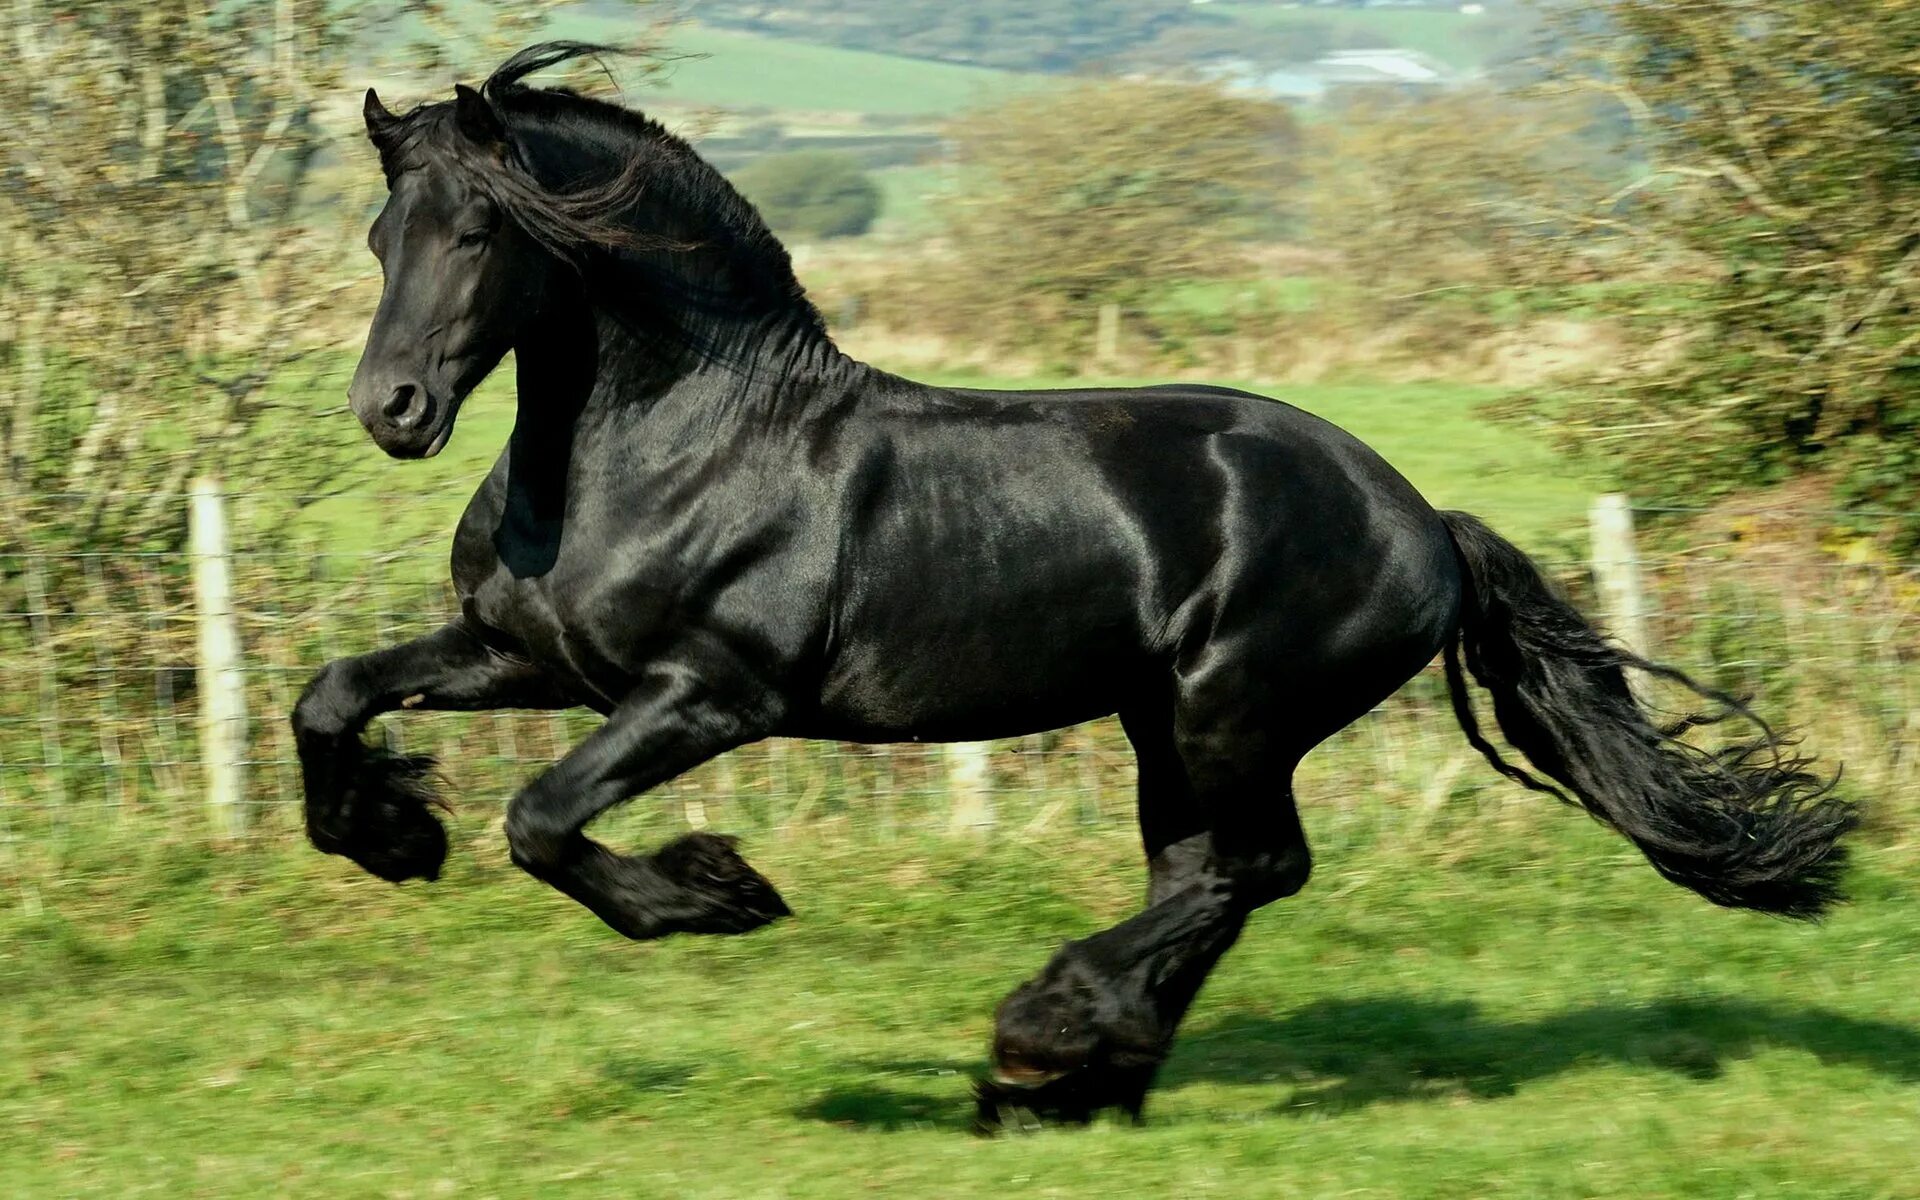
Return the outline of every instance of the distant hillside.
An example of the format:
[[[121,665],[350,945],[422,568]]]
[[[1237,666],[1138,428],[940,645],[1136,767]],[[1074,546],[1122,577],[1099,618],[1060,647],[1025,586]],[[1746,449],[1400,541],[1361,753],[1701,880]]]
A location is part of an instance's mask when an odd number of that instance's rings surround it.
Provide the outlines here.
[[[936,62],[713,27],[690,21],[669,27],[666,50],[682,59],[671,64],[659,88],[634,97],[642,106],[678,105],[778,112],[839,112],[896,117],[941,117],[1013,88],[1036,86],[1035,79],[996,69]],[[617,42],[636,33],[636,19],[604,16],[590,4],[563,11],[552,20],[552,36]]]
[[[687,12],[709,24],[845,47],[874,50],[929,59],[1026,71],[1063,72],[1094,62],[1113,59],[1179,25],[1195,20],[1196,5],[1186,0],[932,0],[689,0]]]
[[[1459,70],[1476,71],[1525,49],[1535,22],[1531,12],[1509,4],[1482,0],[1476,13],[1470,3],[1425,7],[1284,4],[1251,0],[1220,0],[1197,7],[1212,21],[1226,21],[1257,36],[1280,52],[1291,41],[1294,61],[1307,61],[1330,51],[1369,48],[1394,48],[1419,52]]]
[[[962,5],[940,0],[691,0],[688,11],[709,25],[820,44],[942,61],[1057,74],[1092,65],[1204,60],[1230,49],[1270,62],[1309,62],[1332,50],[1394,48],[1422,52],[1458,71],[1476,71],[1522,46],[1533,18],[1510,0],[1460,0],[1450,3],[1406,3],[1395,0],[1334,0],[1328,3],[1239,0],[977,0]]]
[[[754,114],[844,115],[925,124],[1016,88],[1037,86],[1044,75],[1097,64],[1125,70],[1232,66],[1237,75],[1315,62],[1337,52],[1376,48],[1406,49],[1443,65],[1448,78],[1474,74],[1525,46],[1533,18],[1509,0],[1480,0],[1477,14],[1446,6],[1222,0],[979,0],[961,6],[939,0],[686,0],[681,10],[695,17],[667,27],[665,49],[679,57],[659,87],[635,95],[647,108],[710,107]],[[578,0],[553,14],[540,35],[622,43],[654,33],[657,13],[615,0]],[[402,16],[384,39],[387,49],[406,45],[406,36],[423,31],[415,19]],[[446,8],[457,24],[469,6],[450,0]]]
[[[1037,86],[1037,77],[986,67],[942,62],[712,26],[691,19],[666,26],[663,49],[676,59],[653,86],[635,89],[629,99],[645,108],[718,108],[752,113],[837,114],[923,121],[943,117],[1013,88]],[[411,14],[398,15],[365,49],[365,64],[404,95],[406,87],[441,86],[439,78],[414,78],[412,41],[419,39],[462,49],[452,56],[472,75],[488,67],[473,56],[484,14],[462,0],[449,0],[445,9],[449,21],[433,29]],[[660,36],[657,22],[665,8],[582,0],[559,8],[528,40],[564,38],[623,45]]]
[[[676,54],[705,56],[673,64],[660,96],[675,103],[790,111],[842,111],[897,116],[944,116],[1016,87],[1033,87],[1035,82],[1010,72],[909,58],[687,24],[672,29],[669,48]]]

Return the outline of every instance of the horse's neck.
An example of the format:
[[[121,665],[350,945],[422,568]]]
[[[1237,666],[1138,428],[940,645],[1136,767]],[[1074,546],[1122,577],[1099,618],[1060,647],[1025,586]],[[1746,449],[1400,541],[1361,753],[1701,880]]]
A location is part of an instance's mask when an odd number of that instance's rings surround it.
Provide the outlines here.
[[[843,393],[846,380],[867,369],[843,354],[816,327],[798,315],[775,314],[738,320],[731,328],[714,329],[694,347],[679,344],[666,335],[636,329],[612,315],[580,305],[566,305],[525,340],[517,355],[518,412],[509,446],[510,492],[518,490],[527,509],[557,514],[564,508],[565,490],[574,456],[592,449],[587,440],[604,430],[639,431],[656,449],[673,443],[679,449],[719,430],[792,413],[819,392]],[[626,456],[630,469],[637,468],[644,455]]]
[[[565,509],[566,483],[580,421],[592,396],[599,367],[599,351],[590,313],[582,306],[567,305],[545,319],[521,341],[515,352],[517,411],[506,454],[505,525],[527,536],[555,532]]]
[[[797,306],[746,309],[732,313],[677,318],[675,327],[637,327],[630,319],[601,308],[594,313],[596,372],[589,407],[644,412],[653,423],[655,436],[672,436],[683,422],[695,432],[716,422],[761,420],[774,408],[790,409],[804,400],[818,381],[832,379],[859,368],[827,338],[810,310]]]

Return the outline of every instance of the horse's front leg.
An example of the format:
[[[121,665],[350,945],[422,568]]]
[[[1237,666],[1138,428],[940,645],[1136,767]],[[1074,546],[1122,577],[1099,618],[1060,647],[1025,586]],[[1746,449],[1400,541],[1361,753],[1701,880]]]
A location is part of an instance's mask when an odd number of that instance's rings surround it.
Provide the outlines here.
[[[309,838],[323,852],[344,855],[377,876],[397,883],[410,878],[436,879],[447,849],[444,829],[428,809],[434,798],[427,777],[432,760],[400,755],[364,744],[360,732],[373,717],[402,708],[461,711],[507,708],[556,709],[576,703],[535,666],[503,654],[481,641],[464,622],[456,621],[420,639],[364,655],[336,660],[323,667],[304,689],[291,718],[302,770]]]
[[[604,725],[520,793],[510,804],[505,828],[515,863],[585,906],[615,930],[633,939],[651,939],[674,933],[744,933],[791,912],[772,885],[734,852],[732,839],[703,833],[685,835],[650,856],[619,855],[583,835],[584,827],[599,814],[726,751],[767,735],[776,726],[779,699],[719,655],[705,654],[696,659],[658,661],[612,713]]]

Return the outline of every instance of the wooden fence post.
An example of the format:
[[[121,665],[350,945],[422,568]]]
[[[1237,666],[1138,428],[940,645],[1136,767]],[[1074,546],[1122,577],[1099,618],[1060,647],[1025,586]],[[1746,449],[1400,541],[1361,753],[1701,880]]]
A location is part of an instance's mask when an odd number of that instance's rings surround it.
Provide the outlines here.
[[[199,736],[209,814],[216,838],[237,838],[246,828],[244,763],[247,755],[247,717],[239,632],[232,602],[229,551],[224,501],[218,481],[203,477],[192,482],[190,502],[190,548],[197,633],[196,688],[199,700]]]
[[[1632,653],[1650,659],[1653,651],[1641,565],[1635,544],[1633,515],[1628,496],[1611,492],[1595,498],[1590,510],[1591,566],[1602,605],[1604,619],[1609,633]]]
[[[1106,303],[1099,306],[1096,319],[1095,354],[1096,362],[1104,367],[1117,364],[1120,332],[1120,309],[1118,304]]]
[[[950,830],[956,833],[982,833],[992,828],[996,820],[990,790],[990,762],[991,742],[957,742],[944,745],[950,800]]]

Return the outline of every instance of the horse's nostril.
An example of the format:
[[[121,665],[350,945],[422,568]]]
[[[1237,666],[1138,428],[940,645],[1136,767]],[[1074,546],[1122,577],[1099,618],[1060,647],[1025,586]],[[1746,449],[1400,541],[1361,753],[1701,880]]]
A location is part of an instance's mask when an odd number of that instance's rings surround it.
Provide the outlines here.
[[[426,416],[429,406],[423,390],[414,384],[400,384],[382,406],[383,415],[395,425],[403,428],[418,425]]]

